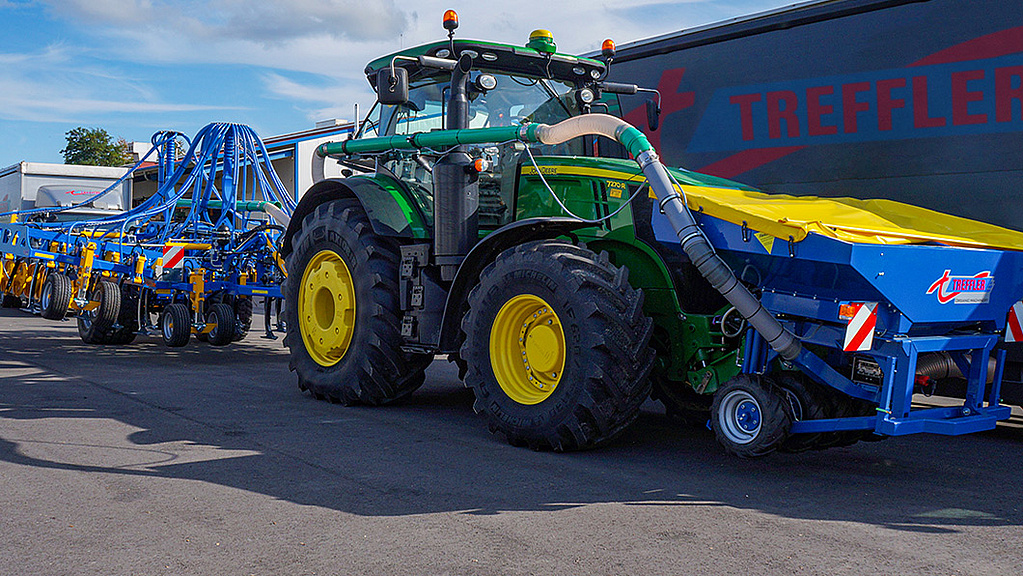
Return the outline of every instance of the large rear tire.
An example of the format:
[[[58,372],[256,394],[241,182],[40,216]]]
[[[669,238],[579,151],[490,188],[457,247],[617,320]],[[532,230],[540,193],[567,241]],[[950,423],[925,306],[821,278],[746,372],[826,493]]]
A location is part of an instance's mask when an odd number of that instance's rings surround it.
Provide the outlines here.
[[[627,283],[627,269],[610,265],[606,253],[599,256],[584,248],[560,241],[529,242],[503,252],[482,273],[479,284],[469,294],[469,309],[461,324],[466,337],[459,356],[467,362],[466,384],[476,395],[475,410],[485,416],[492,431],[503,433],[512,444],[563,451],[592,447],[615,436],[634,420],[650,391],[649,376],[655,353],[649,346],[653,322],[642,313],[643,295]]]
[[[340,199],[321,204],[304,219],[292,242],[293,250],[287,259],[288,278],[284,284],[287,336],[285,342],[290,351],[290,368],[298,373],[299,387],[316,397],[346,404],[381,405],[407,396],[424,383],[426,366],[432,358],[407,354],[401,350],[401,315],[398,290],[400,253],[397,243],[375,233],[357,200]]]
[[[23,301],[21,297],[16,295],[8,294],[4,294],[0,303],[0,308],[21,308],[23,305]]]

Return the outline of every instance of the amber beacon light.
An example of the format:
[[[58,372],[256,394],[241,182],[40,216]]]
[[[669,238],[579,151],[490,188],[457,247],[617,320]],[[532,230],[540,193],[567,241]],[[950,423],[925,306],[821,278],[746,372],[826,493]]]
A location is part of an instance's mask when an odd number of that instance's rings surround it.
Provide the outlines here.
[[[443,27],[447,30],[455,30],[459,25],[458,21],[458,17],[457,13],[453,10],[446,10],[443,16]]]

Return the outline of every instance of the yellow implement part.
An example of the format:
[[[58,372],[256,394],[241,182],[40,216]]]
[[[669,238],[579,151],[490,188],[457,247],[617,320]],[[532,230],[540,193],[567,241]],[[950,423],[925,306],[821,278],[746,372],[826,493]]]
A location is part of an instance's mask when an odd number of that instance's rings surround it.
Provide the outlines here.
[[[192,291],[190,296],[193,310],[198,311],[202,310],[202,304],[205,298],[205,269],[199,268],[189,276],[189,282],[192,286]]]
[[[182,247],[187,250],[208,250],[212,248],[212,245],[208,243],[193,243],[186,240],[170,240],[165,243],[166,246]]]
[[[853,243],[892,244],[908,244],[934,242],[963,247],[1023,250],[1023,233],[890,200],[877,199],[867,200],[787,195],[685,185],[684,190],[691,210],[701,210],[708,215],[740,225],[745,221],[749,228],[786,240],[791,237],[798,242],[811,232]]]

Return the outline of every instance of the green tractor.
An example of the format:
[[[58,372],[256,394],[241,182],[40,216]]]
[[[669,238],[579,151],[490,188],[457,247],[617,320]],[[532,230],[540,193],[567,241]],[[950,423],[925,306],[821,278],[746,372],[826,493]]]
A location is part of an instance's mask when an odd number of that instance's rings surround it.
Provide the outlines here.
[[[297,372],[300,387],[318,398],[346,404],[380,405],[405,398],[424,383],[424,371],[439,353],[457,363],[463,381],[475,394],[475,410],[513,444],[560,451],[591,447],[611,438],[635,420],[642,403],[653,394],[672,414],[707,419],[713,392],[739,374],[746,319],[702,277],[679,246],[655,241],[651,214],[662,209],[628,143],[643,137],[631,126],[612,134],[589,130],[555,144],[541,142],[535,131],[571,119],[620,115],[618,96],[644,90],[634,85],[606,82],[607,62],[557,53],[550,32],[534,31],[525,47],[453,38],[457,18],[445,16],[448,40],[408,49],[373,61],[364,70],[379,99],[352,139],[321,145],[313,159],[315,184],[301,198],[282,244],[289,275],[284,292],[291,369]],[[669,170],[675,187],[751,190],[732,182],[681,170]],[[652,129],[656,129],[658,108],[653,93],[647,110]],[[335,177],[324,177],[325,157],[341,165]],[[614,47],[605,42],[604,54],[610,62]]]

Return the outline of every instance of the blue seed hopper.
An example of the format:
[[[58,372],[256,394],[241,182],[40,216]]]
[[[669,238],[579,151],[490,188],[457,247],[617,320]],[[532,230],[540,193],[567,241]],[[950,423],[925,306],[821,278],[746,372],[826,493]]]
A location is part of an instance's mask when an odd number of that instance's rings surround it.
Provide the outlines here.
[[[792,360],[782,360],[755,330],[748,330],[743,356],[743,372],[764,373],[774,361],[800,370],[814,380],[863,401],[864,410],[849,417],[798,421],[792,425],[792,434],[860,430],[891,436],[914,433],[962,434],[991,428],[1010,415],[1010,408],[999,403],[1004,351],[993,352],[1006,327],[1007,313],[1023,296],[1023,244],[1018,233],[909,206],[892,203],[791,197],[722,190],[725,199],[700,191],[705,197],[688,197],[688,203],[707,238],[743,283],[760,291],[762,305],[802,342],[801,352]],[[912,409],[913,392],[928,392],[939,378],[966,378],[966,400],[959,406]],[[678,238],[662,215],[655,214],[653,224],[659,240],[677,247]],[[759,425],[758,414],[749,414],[749,426]],[[799,218],[811,204],[813,218]]]

